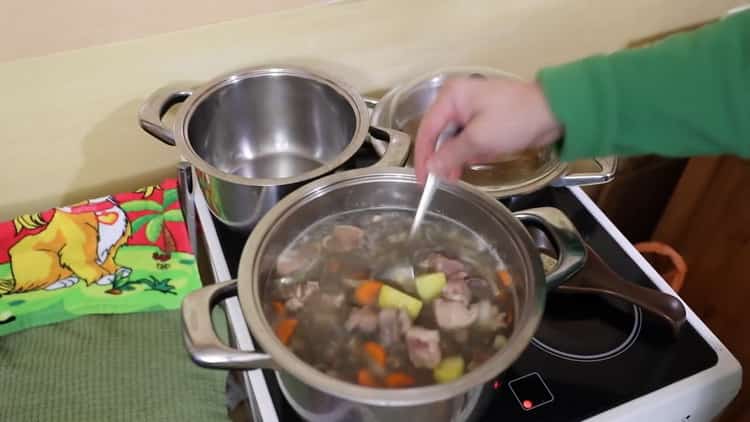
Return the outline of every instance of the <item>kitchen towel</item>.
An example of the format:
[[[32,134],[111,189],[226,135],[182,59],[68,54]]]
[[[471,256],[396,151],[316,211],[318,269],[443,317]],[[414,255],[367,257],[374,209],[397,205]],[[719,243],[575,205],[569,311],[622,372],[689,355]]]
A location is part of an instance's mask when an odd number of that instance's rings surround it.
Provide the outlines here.
[[[64,321],[89,314],[113,314],[178,309],[185,294],[202,286],[180,206],[177,178],[170,178],[157,185],[149,186],[134,191],[115,194],[16,218],[0,224],[0,336],[30,328]]]
[[[199,367],[191,361],[184,348],[180,310],[110,315],[89,315],[58,324],[43,326],[7,335],[0,340],[0,380],[4,381],[0,393],[0,422],[228,422],[225,387],[227,371]],[[221,340],[228,341],[229,337],[226,319],[220,307],[216,307],[213,316],[214,326]]]

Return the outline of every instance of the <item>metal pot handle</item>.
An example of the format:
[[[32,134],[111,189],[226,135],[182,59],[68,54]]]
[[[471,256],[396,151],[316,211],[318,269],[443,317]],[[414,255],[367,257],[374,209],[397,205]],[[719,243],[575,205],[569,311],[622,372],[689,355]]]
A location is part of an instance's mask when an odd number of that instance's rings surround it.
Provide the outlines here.
[[[615,157],[605,157],[603,158],[595,158],[594,161],[600,166],[601,170],[597,172],[568,173],[564,174],[552,182],[551,186],[559,187],[570,186],[581,186],[601,184],[610,182],[614,178],[617,168],[618,159]]]
[[[184,299],[182,305],[182,316],[185,345],[192,360],[199,366],[215,369],[232,369],[275,368],[272,358],[267,354],[234,349],[223,344],[216,334],[211,321],[211,311],[213,307],[223,300],[237,295],[237,281],[228,281],[207,286],[189,293]]]
[[[182,161],[177,164],[178,172],[178,189],[179,199],[187,230],[192,252],[193,254],[197,254],[197,237],[194,194],[194,189],[192,168],[189,162]]]
[[[379,101],[380,100],[375,98],[369,97],[363,97],[365,104],[369,110],[373,110],[378,105]]]
[[[583,268],[587,258],[587,251],[583,240],[574,225],[561,210],[550,207],[540,207],[517,212],[513,214],[525,227],[530,225],[539,227],[550,237],[558,257],[558,261],[555,267],[546,276],[547,285],[549,289],[555,288],[569,279]]]
[[[371,144],[378,155],[378,156],[383,157],[386,152],[388,143],[371,136],[369,138]],[[372,121],[372,115],[377,107],[380,100],[372,97],[365,97],[363,98],[368,111],[368,120]]]
[[[175,146],[174,133],[163,125],[162,118],[170,108],[177,104],[185,101],[193,92],[189,89],[170,87],[164,87],[159,89],[149,96],[139,111],[139,122],[142,129],[163,142],[168,145]]]
[[[387,148],[379,161],[374,164],[373,167],[401,167],[407,161],[410,148],[411,140],[408,134],[396,130],[370,126],[369,133],[371,140],[379,140],[388,142]]]

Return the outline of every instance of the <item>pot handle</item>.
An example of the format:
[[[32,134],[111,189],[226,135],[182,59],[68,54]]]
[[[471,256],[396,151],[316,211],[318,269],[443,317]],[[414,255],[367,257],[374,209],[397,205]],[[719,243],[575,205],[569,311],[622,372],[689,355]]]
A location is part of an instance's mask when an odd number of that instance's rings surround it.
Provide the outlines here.
[[[371,144],[378,155],[378,156],[383,157],[385,154],[387,149],[388,143],[374,137],[370,135],[369,139]],[[372,120],[372,114],[376,108],[380,100],[372,97],[365,97],[363,98],[368,111],[368,120]]]
[[[517,212],[513,215],[519,219],[524,226],[535,226],[541,229],[550,239],[552,243],[549,247],[554,249],[558,257],[556,266],[546,276],[547,289],[552,289],[565,282],[582,269],[587,259],[587,252],[583,240],[574,225],[562,211],[556,208],[548,207],[540,207]],[[532,242],[537,247],[537,240],[532,238]]]
[[[364,97],[363,99],[368,109],[371,110],[375,108],[378,104],[379,103],[379,99],[374,98],[370,97]]]
[[[214,306],[223,300],[237,295],[237,281],[228,281],[207,286],[189,293],[184,299],[182,305],[182,317],[185,345],[192,360],[199,366],[215,369],[242,369],[275,368],[272,358],[267,354],[234,349],[223,344],[216,334],[211,321],[211,311]]]
[[[179,200],[184,218],[193,255],[197,253],[197,235],[195,210],[193,177],[192,168],[189,162],[182,161],[178,163],[178,190]]]
[[[407,160],[410,148],[411,140],[408,134],[395,130],[370,126],[369,131],[371,142],[375,146],[374,140],[388,141],[387,148],[379,161],[372,165],[374,167],[401,167]]]
[[[139,111],[139,122],[142,129],[171,147],[175,145],[174,135],[172,131],[163,125],[162,118],[170,108],[177,104],[185,101],[193,92],[188,89],[181,89],[173,87],[164,87],[151,94],[145,102]]]
[[[626,281],[611,269],[590,247],[586,246],[588,255],[588,261],[583,270],[572,280],[557,289],[563,292],[576,293],[590,293],[608,295],[635,304],[666,321],[676,335],[686,320],[686,310],[683,304],[678,298],[658,290],[645,287]]]
[[[574,186],[581,186],[601,184],[610,182],[614,177],[617,167],[618,159],[615,157],[606,157],[602,158],[595,158],[594,160],[601,170],[597,172],[568,173],[564,174],[552,182],[551,186],[557,187]]]

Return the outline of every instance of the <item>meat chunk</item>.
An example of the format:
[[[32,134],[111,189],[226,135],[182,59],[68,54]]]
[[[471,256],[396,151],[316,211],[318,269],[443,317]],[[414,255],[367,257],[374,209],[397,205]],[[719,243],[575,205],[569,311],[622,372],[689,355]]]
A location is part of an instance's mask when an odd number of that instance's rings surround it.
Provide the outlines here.
[[[364,231],[356,226],[346,225],[337,225],[333,227],[332,233],[323,240],[323,246],[330,251],[342,253],[343,252],[347,252],[362,247],[364,240]]]
[[[467,307],[470,302],[472,293],[465,279],[450,279],[445,285],[442,290],[442,297],[450,301],[460,302]]]
[[[505,312],[500,313],[496,305],[491,304],[489,300],[485,299],[472,306],[476,308],[477,312],[477,326],[483,330],[494,331],[500,328],[504,328],[508,326],[507,320]]]
[[[468,274],[469,273],[462,271],[454,273],[449,276],[451,277],[447,277],[448,281],[466,281]]]
[[[307,281],[302,283],[296,283],[291,286],[285,287],[281,290],[284,297],[287,298],[285,305],[286,309],[292,312],[294,312],[302,308],[305,302],[314,294],[320,290],[319,282],[315,281]]]
[[[402,309],[387,308],[381,310],[378,315],[379,333],[379,340],[382,345],[387,347],[398,342],[411,326],[412,322],[406,310]]]
[[[439,331],[435,330],[430,330],[417,326],[413,326],[406,332],[406,340],[409,358],[413,365],[418,368],[425,368],[434,369],[440,362],[442,357],[439,345],[440,339]]]
[[[460,261],[448,258],[442,254],[436,253],[432,253],[427,258],[427,263],[429,267],[436,271],[445,273],[448,278],[452,278],[454,274],[465,271],[465,265]]]
[[[344,303],[346,298],[343,292],[336,294],[322,293],[320,299],[321,305],[326,308],[340,308]]]
[[[362,308],[355,308],[351,313],[345,323],[345,327],[347,331],[352,331],[357,330],[367,334],[373,333],[378,328],[378,315],[371,307],[364,307]]]
[[[467,307],[464,303],[454,301],[450,301],[439,298],[434,301],[434,312],[438,326],[442,329],[449,330],[453,330],[465,328],[471,325],[477,320],[478,310],[476,306]]]

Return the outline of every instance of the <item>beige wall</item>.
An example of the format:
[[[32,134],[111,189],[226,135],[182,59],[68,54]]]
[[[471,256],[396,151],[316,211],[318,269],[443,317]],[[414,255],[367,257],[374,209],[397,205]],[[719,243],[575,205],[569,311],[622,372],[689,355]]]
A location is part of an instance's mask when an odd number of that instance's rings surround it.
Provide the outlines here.
[[[300,63],[325,70],[349,82],[362,92],[386,88],[416,73],[444,65],[473,64],[496,66],[529,78],[539,67],[622,47],[627,41],[717,16],[742,1],[718,0],[636,0],[628,1],[546,0],[407,1],[363,0],[300,8],[288,1],[290,9],[275,14],[258,14],[216,24],[37,57],[0,62],[0,220],[14,215],[156,181],[164,175],[173,175],[176,152],[142,132],[136,122],[137,111],[146,96],[164,84],[186,80],[201,81],[241,66],[274,62]],[[66,29],[38,29],[43,24],[24,8],[16,19],[5,15],[5,19],[40,36],[12,54],[41,53],[45,37],[52,44]],[[83,44],[98,44],[114,39],[105,30]],[[153,15],[130,13],[129,18],[149,23]],[[57,10],[61,20],[70,18],[64,9]],[[125,38],[146,34],[116,32]],[[215,15],[208,20],[221,20],[228,17]],[[237,16],[256,13],[246,9]],[[115,23],[100,22],[102,29]],[[22,3],[33,8],[42,4]]]
[[[0,40],[4,40],[0,49],[0,62],[19,58],[36,56],[108,43],[129,40],[159,33],[163,33],[265,13],[324,3],[325,0],[235,0],[192,1],[174,0],[132,0],[122,1],[76,0],[55,1],[43,0],[5,0],[0,3]]]

